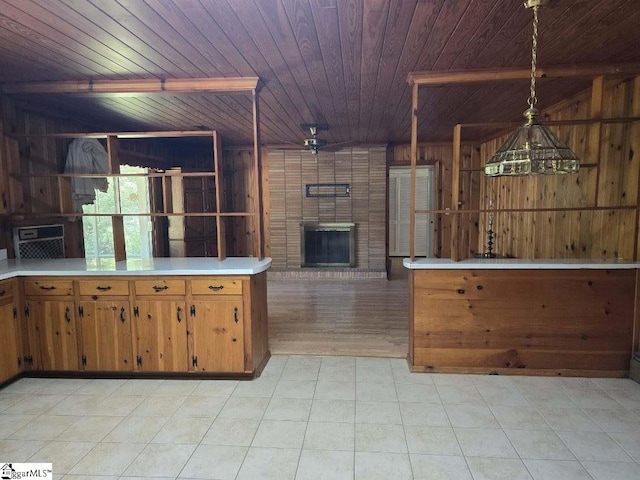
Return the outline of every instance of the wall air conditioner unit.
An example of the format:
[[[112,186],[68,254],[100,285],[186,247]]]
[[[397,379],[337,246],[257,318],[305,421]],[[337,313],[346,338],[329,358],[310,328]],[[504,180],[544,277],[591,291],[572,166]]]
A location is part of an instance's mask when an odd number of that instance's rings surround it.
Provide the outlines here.
[[[16,259],[52,259],[65,257],[64,248],[64,228],[62,224],[56,225],[46,225],[13,228],[14,246]]]

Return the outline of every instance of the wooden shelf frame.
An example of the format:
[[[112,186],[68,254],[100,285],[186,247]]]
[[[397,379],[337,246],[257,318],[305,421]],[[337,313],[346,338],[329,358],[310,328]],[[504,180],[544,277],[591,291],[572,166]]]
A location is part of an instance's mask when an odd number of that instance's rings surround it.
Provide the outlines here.
[[[81,216],[71,211],[71,203],[64,195],[69,191],[72,178],[113,176],[117,177],[138,176],[120,173],[118,139],[172,138],[195,137],[212,137],[214,172],[189,172],[185,173],[155,172],[145,176],[152,178],[162,177],[163,191],[167,178],[209,176],[214,178],[216,193],[216,211],[199,216],[216,216],[218,258],[221,262],[226,256],[225,229],[224,218],[241,216],[252,218],[255,226],[252,244],[254,255],[263,260],[265,252],[262,195],[262,154],[260,136],[260,119],[259,96],[261,81],[259,77],[222,77],[218,78],[110,80],[98,80],[7,83],[0,86],[0,93],[7,95],[32,94],[78,94],[86,96],[105,96],[162,93],[241,94],[250,94],[252,105],[253,156],[251,187],[251,212],[223,212],[222,179],[222,148],[221,139],[216,130],[123,132],[70,132],[43,134],[1,132],[15,138],[38,137],[61,138],[99,138],[107,140],[110,168],[108,175],[59,174],[55,175],[46,174],[39,176],[58,178],[61,217]],[[114,244],[117,260],[125,260],[122,220],[125,214],[112,215],[114,228]],[[46,216],[50,217],[56,214],[14,214],[12,218]],[[10,175],[10,179],[28,178],[32,175]],[[162,212],[151,216],[175,216],[172,212]],[[180,214],[185,217],[191,214]]]
[[[523,68],[502,68],[470,71],[410,72],[406,80],[412,88],[410,168],[411,172],[410,217],[410,260],[415,261],[415,227],[417,214],[437,214],[452,215],[451,230],[451,260],[458,261],[468,257],[460,248],[460,220],[462,214],[482,213],[611,210],[635,210],[635,244],[637,244],[640,221],[640,205],[626,206],[603,206],[549,209],[500,209],[462,209],[460,199],[460,172],[465,171],[477,171],[473,169],[461,169],[462,130],[470,128],[510,128],[520,126],[522,122],[480,123],[458,124],[454,126],[452,147],[453,151],[451,197],[451,209],[417,210],[415,205],[417,155],[418,151],[418,125],[419,87],[431,87],[530,79],[531,70]],[[592,78],[591,118],[575,120],[540,122],[548,126],[575,125],[593,125],[589,133],[588,140],[591,151],[598,151],[600,145],[602,124],[631,123],[640,121],[640,117],[602,118],[602,107],[604,83],[604,78],[626,78],[640,75],[640,63],[627,63],[625,64],[591,65],[563,65],[537,69],[537,78]],[[595,168],[599,176],[598,164],[587,164],[583,168]],[[635,248],[633,261],[637,261],[637,252]]]

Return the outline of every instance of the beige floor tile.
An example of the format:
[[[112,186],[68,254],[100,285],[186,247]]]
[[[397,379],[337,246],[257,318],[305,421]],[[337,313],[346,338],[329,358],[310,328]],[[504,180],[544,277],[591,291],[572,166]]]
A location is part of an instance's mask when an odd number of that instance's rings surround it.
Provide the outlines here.
[[[474,384],[471,379],[472,375],[456,374],[432,374],[432,379],[434,383],[438,386],[470,386]]]
[[[434,385],[434,383],[431,374],[423,373],[415,373],[409,372],[406,366],[404,369],[392,368],[392,374],[396,385],[401,384],[409,384],[430,385]]]
[[[313,402],[309,420],[312,421],[354,423],[355,421],[355,401],[335,400],[320,400],[314,399]]]
[[[590,416],[605,432],[627,432],[629,433],[640,432],[640,419],[638,417],[628,410],[622,409],[599,409],[585,408],[584,412]]]
[[[389,358],[373,357],[359,356],[355,357],[356,363],[356,368],[377,368],[383,370],[391,370],[391,363]]]
[[[354,475],[354,456],[353,452],[310,450],[303,450],[300,457],[296,476],[296,480],[352,480]]]
[[[365,365],[365,366],[356,366],[356,382],[369,383],[387,383],[394,384],[394,378],[390,367],[372,366]]]
[[[301,451],[297,449],[269,448],[263,448],[251,447],[248,451],[237,477],[237,480],[294,480]]]
[[[4,460],[5,458],[11,462],[22,463],[28,461],[26,460],[47,445],[47,441],[19,440],[8,440],[0,440],[0,454]]]
[[[37,463],[52,463],[54,473],[61,474],[65,474],[96,446],[96,443],[90,442],[54,442],[48,443],[40,450],[27,460],[30,462]]]
[[[530,406],[529,401],[517,390],[513,388],[493,386],[481,386],[483,385],[477,387],[480,393],[487,404],[491,406]]]
[[[199,396],[191,395],[183,402],[177,410],[174,415],[181,417],[211,417],[215,418],[221,410],[227,401],[227,397],[215,396]]]
[[[167,421],[169,417],[150,417],[132,416],[126,418],[111,431],[102,441],[104,442],[127,443],[149,443]]]
[[[334,400],[355,400],[356,396],[356,386],[355,382],[322,381],[318,381],[313,398],[319,399]]]
[[[89,415],[104,398],[103,396],[97,395],[70,395],[60,402],[48,409],[47,415],[77,415],[75,416]]]
[[[442,404],[441,400],[435,385],[425,384],[417,384],[396,384],[396,389],[399,402],[405,403],[409,402],[414,403],[437,404]]]
[[[537,409],[542,415],[550,426],[555,430],[578,431],[601,431],[601,429],[589,416],[580,409],[576,407],[571,408],[561,407],[546,407],[538,406]]]
[[[398,425],[355,424],[355,448],[357,452],[374,452],[397,453],[407,453],[407,446],[403,427]]]
[[[501,458],[518,458],[517,454],[503,430],[499,429],[473,428],[455,428],[455,434],[465,456]]]
[[[593,379],[581,377],[562,377],[555,379],[562,389],[584,389],[601,390],[597,383]]]
[[[277,381],[266,378],[260,378],[252,381],[243,381],[238,384],[232,393],[231,398],[237,397],[252,398],[270,398],[274,393]]]
[[[604,391],[600,390],[577,388],[568,388],[563,390],[571,400],[578,406],[582,408],[605,408],[618,409],[621,405]]]
[[[97,395],[105,397],[112,393],[126,381],[122,379],[90,379],[75,392],[76,394],[87,395]]]
[[[506,430],[505,432],[521,459],[570,460],[575,460],[575,458],[559,437],[553,431],[541,430],[534,431],[530,430]]]
[[[201,442],[203,444],[230,446],[249,446],[252,442],[259,425],[260,421],[255,419],[217,418],[210,427]]]
[[[37,415],[12,415],[0,414],[0,439],[8,438],[12,434],[26,425],[37,417]]]
[[[114,474],[119,475],[123,474],[125,470],[135,459],[146,446],[141,443],[103,443],[98,445],[86,455],[68,472],[75,475],[91,475]]]
[[[280,380],[299,381],[317,381],[320,369],[320,365],[289,365],[289,361],[281,373]]]
[[[312,355],[289,355],[286,363],[286,367],[292,367],[294,368],[311,366],[320,367],[323,359],[327,357]]]
[[[521,389],[531,389],[535,390],[540,389],[547,389],[556,390],[560,388],[560,384],[556,381],[557,379],[549,377],[537,376],[512,376],[512,382],[517,388]]]
[[[303,449],[310,450],[354,451],[355,447],[355,429],[354,424],[348,423],[320,422],[310,422],[307,427],[304,440]]]
[[[446,405],[486,405],[485,401],[478,390],[474,385],[438,385],[437,388],[442,403]]]
[[[391,479],[398,480],[412,480],[412,475],[411,466],[408,453],[382,453],[356,452],[355,457],[355,480],[387,480]]]
[[[166,476],[177,477],[184,466],[193,453],[196,447],[195,445],[155,444],[149,444],[145,448],[127,469],[124,475],[151,477]]]
[[[187,397],[185,396],[177,396],[173,397],[169,396],[149,396],[138,405],[131,413],[131,415],[138,416],[153,416],[168,417],[173,415],[184,402]]]
[[[68,395],[73,393],[77,393],[80,388],[88,384],[90,380],[87,379],[59,378],[47,385],[46,389],[42,390],[41,393],[54,394]]]
[[[520,391],[527,400],[534,406],[555,407],[576,407],[573,401],[560,389],[549,388],[519,387]]]
[[[2,412],[8,408],[18,403],[23,399],[25,394],[19,393],[4,393],[3,389],[0,393],[0,412]]]
[[[531,480],[532,478],[522,461],[518,459],[477,457],[467,457],[467,462],[472,473],[474,480]]]
[[[356,381],[356,370],[355,365],[328,365],[322,364],[319,371],[318,377],[318,381],[335,381],[353,383]]]
[[[208,445],[199,445],[180,473],[180,478],[206,479],[225,480],[234,480],[241,466],[249,447],[220,446]]]
[[[168,379],[163,381],[163,382],[149,394],[153,396],[187,396],[193,393],[193,391],[200,385],[200,380],[195,380],[187,379],[189,380]]]
[[[404,429],[409,453],[416,454],[451,455],[462,456],[462,452],[453,429],[449,427],[415,426],[405,426]]]
[[[558,435],[568,447],[578,460],[583,461],[632,461],[631,457],[604,432],[575,432],[557,431]]]
[[[351,367],[355,368],[356,364],[356,357],[350,356],[323,356],[321,362],[321,366],[336,366]]]
[[[594,378],[590,380],[592,380],[598,387],[607,392],[611,390],[623,390],[631,392],[636,392],[640,395],[640,384],[636,382],[629,378]]]
[[[180,417],[174,416],[167,421],[152,440],[152,443],[161,443],[178,444],[197,445],[202,439],[212,423],[213,419],[209,417]]]
[[[239,382],[236,380],[202,380],[192,393],[192,395],[201,396],[228,396],[232,394]]]
[[[386,402],[372,402],[356,401],[356,423],[387,424],[402,424],[402,420],[398,403]]]
[[[90,416],[81,418],[55,438],[58,441],[85,442],[99,442],[119,424],[123,421],[123,417]]]
[[[264,419],[275,420],[306,421],[308,420],[312,403],[312,399],[290,399],[272,398],[263,417]]]
[[[76,416],[59,416],[41,415],[29,423],[19,430],[11,434],[10,438],[14,439],[33,440],[52,440],[82,417]]]
[[[149,395],[163,383],[163,380],[149,379],[132,379],[126,381],[112,392],[113,395]]]
[[[410,457],[414,480],[473,480],[465,459],[460,456],[451,456],[431,455],[411,454]]]
[[[628,409],[633,409],[640,410],[640,392],[636,391],[624,390],[608,390],[607,393],[610,397],[614,399],[622,406]]]
[[[145,400],[146,396],[136,395],[111,395],[97,402],[93,407],[89,409],[89,415],[118,416],[126,416],[130,414]]]
[[[579,462],[575,461],[539,460],[525,459],[524,462],[528,470],[535,480],[594,480],[586,471]]]
[[[532,407],[519,407],[497,406],[491,406],[491,410],[503,429],[541,430],[550,429],[550,427],[542,416],[538,413],[536,409]]]
[[[50,385],[57,379],[47,378],[23,378],[3,388],[3,393],[36,393],[45,391],[49,385]]]
[[[260,425],[252,442],[252,446],[257,447],[282,448],[302,448],[304,438],[307,425],[307,422],[268,420],[263,420]]]
[[[129,477],[123,477],[108,475],[77,475],[67,474],[60,480],[112,480],[129,479]],[[159,478],[154,480],[160,480]],[[55,477],[55,472],[54,475]]]
[[[609,434],[626,452],[633,457],[635,461],[640,462],[640,431],[635,433],[613,433]]]
[[[261,419],[269,403],[269,398],[250,398],[230,397],[218,415],[218,418]]]
[[[514,376],[506,375],[494,375],[479,374],[475,375],[468,375],[473,385],[477,386],[496,387],[508,388],[512,389],[517,388],[515,383],[513,381]]]
[[[445,409],[452,426],[466,428],[499,428],[500,426],[488,406],[472,405],[445,405]]]
[[[404,425],[417,425],[440,426],[450,426],[450,424],[447,415],[443,406],[438,404],[422,403],[400,403],[400,407],[402,419]]]
[[[64,400],[67,401],[67,395],[51,394],[41,394],[35,393],[33,394],[25,395],[19,402],[4,410],[3,414],[14,415],[38,415],[46,412],[56,405]],[[75,397],[70,397],[71,399]]]
[[[615,462],[583,462],[584,467],[595,480],[636,480],[640,478],[640,467],[637,463]]]
[[[394,383],[364,383],[360,382],[356,384],[356,401],[373,402],[397,402],[398,400]]]
[[[312,399],[316,390],[316,381],[296,381],[280,380],[277,384],[273,394],[273,398],[304,399]]]

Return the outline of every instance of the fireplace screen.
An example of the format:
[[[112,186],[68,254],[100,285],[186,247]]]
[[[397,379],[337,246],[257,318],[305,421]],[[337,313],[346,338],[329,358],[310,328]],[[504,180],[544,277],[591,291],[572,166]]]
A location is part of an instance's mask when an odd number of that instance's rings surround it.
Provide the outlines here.
[[[355,267],[355,224],[351,223],[317,223],[315,224],[303,224],[301,233],[302,267],[317,267],[332,266]]]

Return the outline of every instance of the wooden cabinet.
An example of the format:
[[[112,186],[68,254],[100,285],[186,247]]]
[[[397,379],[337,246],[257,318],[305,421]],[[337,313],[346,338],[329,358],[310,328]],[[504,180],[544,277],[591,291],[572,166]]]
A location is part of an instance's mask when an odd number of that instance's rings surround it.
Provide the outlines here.
[[[215,298],[194,300],[190,308],[191,324],[190,333],[192,337],[192,368],[197,371],[218,372],[244,372],[245,368],[243,332],[243,297],[239,295],[228,295]]]
[[[187,334],[187,326],[185,306],[185,300],[135,300],[133,326],[136,355],[136,368],[141,371],[163,371],[184,372],[188,371]]]
[[[129,371],[134,369],[134,359],[132,349],[132,330],[131,311],[129,299],[129,281],[107,277],[98,279],[85,279],[78,281],[77,290],[80,296],[77,309],[81,334],[80,350],[82,369],[89,371]]]
[[[0,284],[0,384],[20,373],[22,364],[21,355],[21,340],[19,320],[14,293],[14,281],[2,281]]]

